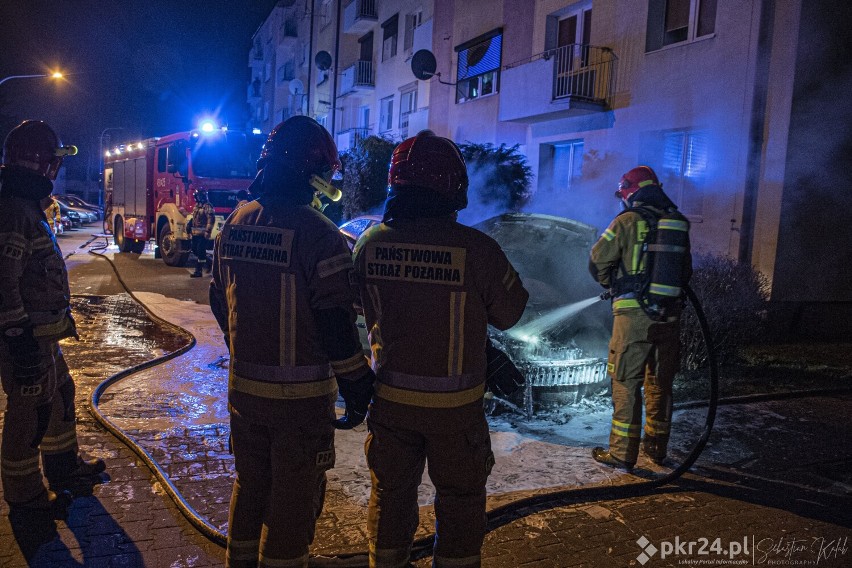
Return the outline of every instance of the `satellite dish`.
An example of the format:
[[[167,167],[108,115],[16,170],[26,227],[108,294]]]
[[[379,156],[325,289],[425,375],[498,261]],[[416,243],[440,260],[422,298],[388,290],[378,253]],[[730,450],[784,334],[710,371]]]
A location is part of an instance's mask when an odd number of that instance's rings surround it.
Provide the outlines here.
[[[421,49],[414,54],[411,61],[411,68],[412,72],[417,79],[422,80],[429,79],[434,76],[437,66],[436,60],[434,56],[429,50]]]
[[[332,62],[332,58],[330,54],[326,51],[319,51],[315,56],[315,65],[319,70],[324,71],[330,69]]]
[[[289,81],[288,89],[291,95],[300,95],[305,93],[304,84],[299,79],[293,79]]]

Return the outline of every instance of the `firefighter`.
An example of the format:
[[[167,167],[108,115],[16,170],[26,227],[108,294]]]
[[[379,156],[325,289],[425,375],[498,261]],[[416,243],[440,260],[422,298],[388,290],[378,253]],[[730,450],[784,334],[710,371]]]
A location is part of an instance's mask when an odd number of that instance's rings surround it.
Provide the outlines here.
[[[468,180],[465,163],[457,146],[451,141],[424,130],[401,143],[393,152],[389,172],[389,188],[382,223],[369,229],[355,245],[355,266],[377,380],[368,420],[369,433],[365,447],[372,480],[368,517],[370,567],[407,567],[418,518],[417,492],[426,462],[435,489],[436,537],[433,566],[478,567],[485,530],[486,481],[494,462],[483,404],[486,375],[487,324],[503,330],[518,322],[529,296],[517,273],[497,243],[487,235],[456,222],[457,212],[466,207]]]
[[[196,278],[202,276],[202,269],[210,270],[207,258],[207,245],[211,237],[215,222],[215,214],[213,206],[209,202],[206,191],[200,190],[196,190],[193,194],[195,200],[195,204],[192,212],[191,227],[191,246],[193,254],[197,257],[195,270],[189,277]]]
[[[62,233],[61,211],[57,200],[53,196],[48,196],[41,202],[48,204],[44,208],[44,212],[51,230],[54,235]]]
[[[7,401],[0,453],[0,468],[4,497],[13,509],[49,511],[56,518],[63,518],[72,494],[67,491],[90,491],[97,475],[104,471],[105,465],[101,459],[85,460],[78,455],[75,416],[75,386],[58,343],[63,338],[78,336],[70,313],[68,276],[62,255],[42,209],[43,200],[49,196],[64,156],[76,154],[76,146],[62,146],[54,131],[44,122],[28,120],[13,129],[5,139],[0,177],[0,373]],[[49,487],[45,487],[39,464],[39,453]]]
[[[230,507],[226,565],[233,568],[255,566],[308,566],[308,550],[324,498],[327,472],[335,463],[334,427],[352,428],[364,420],[372,391],[374,376],[363,353],[355,326],[354,291],[350,284],[353,258],[336,226],[310,205],[317,186],[327,182],[340,166],[337,149],[329,133],[319,123],[305,116],[294,116],[272,129],[258,161],[259,172],[251,188],[256,198],[233,212],[216,238],[210,296],[212,309],[227,340],[231,356],[228,395],[236,475]],[[346,402],[346,415],[334,423],[337,387]]]
[[[673,379],[679,368],[680,355],[679,324],[682,306],[681,287],[687,284],[692,272],[688,235],[689,224],[663,190],[655,172],[648,166],[639,166],[623,174],[616,195],[626,209],[614,219],[591,250],[589,269],[594,279],[610,291],[614,320],[607,365],[612,387],[613,414],[608,450],[596,446],[591,455],[598,462],[630,472],[637,461],[642,433],[643,386],[645,415],[642,449],[649,459],[660,466],[665,461],[671,425]],[[677,234],[681,245],[654,246],[651,235],[665,230]],[[655,272],[668,269],[675,279],[664,286],[651,283],[651,266]],[[656,300],[648,298],[661,289],[665,295]]]

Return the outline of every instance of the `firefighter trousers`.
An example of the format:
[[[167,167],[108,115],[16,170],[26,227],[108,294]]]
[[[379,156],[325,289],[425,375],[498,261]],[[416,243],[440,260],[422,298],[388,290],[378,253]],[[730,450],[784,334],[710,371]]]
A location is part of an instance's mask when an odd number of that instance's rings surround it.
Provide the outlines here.
[[[662,461],[666,455],[671,426],[673,380],[679,368],[680,355],[679,322],[659,323],[648,318],[641,309],[629,309],[615,313],[612,338],[610,342],[607,370],[611,379],[613,411],[610,439],[610,451],[613,456],[632,465],[637,461],[642,431],[643,390],[645,415],[643,448],[653,460]]]
[[[314,537],[316,521],[322,509],[326,485],[326,471],[334,466],[334,405],[337,394],[301,399],[272,399],[231,391],[229,395],[229,408],[231,416],[231,438],[237,476],[234,482],[230,506],[226,559],[228,568],[271,567],[308,567],[308,549]]]
[[[436,538],[433,553],[433,567],[480,567],[480,553],[486,526],[486,481],[494,462],[488,429],[481,401],[457,408],[425,408],[406,405],[375,398],[368,417],[369,432],[365,446],[367,462],[371,472],[372,488],[368,512],[369,564],[371,568],[407,567],[414,535],[419,523],[418,489],[427,460],[429,476],[435,487]]]
[[[0,341],[0,377],[7,400],[0,452],[0,473],[5,500],[10,503],[24,503],[39,497],[45,490],[39,459],[41,453],[45,475],[52,484],[67,476],[76,466],[78,448],[74,406],[75,388],[66,362],[57,341],[40,344],[41,370],[39,379],[33,385],[21,385],[13,379],[11,358],[7,346]]]

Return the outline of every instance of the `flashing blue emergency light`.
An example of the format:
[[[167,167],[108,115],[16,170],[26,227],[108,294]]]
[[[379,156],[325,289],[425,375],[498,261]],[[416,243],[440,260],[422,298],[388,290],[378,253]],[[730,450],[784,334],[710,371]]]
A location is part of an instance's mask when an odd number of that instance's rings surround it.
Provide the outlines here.
[[[208,120],[202,122],[200,127],[201,131],[207,133],[212,132],[216,129],[215,125],[212,121]]]
[[[263,134],[262,133],[261,129],[257,128],[253,128],[252,130],[252,134],[257,135]]]

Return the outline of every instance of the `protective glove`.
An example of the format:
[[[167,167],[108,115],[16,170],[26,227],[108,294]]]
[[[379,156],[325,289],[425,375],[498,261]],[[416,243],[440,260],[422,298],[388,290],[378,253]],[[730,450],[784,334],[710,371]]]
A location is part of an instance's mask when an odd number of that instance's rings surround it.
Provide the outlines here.
[[[511,360],[506,353],[495,346],[489,338],[486,348],[486,359],[487,363],[486,376],[486,384],[489,390],[497,396],[502,398],[506,398],[524,386],[526,381],[524,376]]]
[[[35,384],[39,381],[41,374],[41,358],[39,345],[33,334],[32,325],[28,324],[6,328],[3,333],[3,337],[8,346],[12,362],[13,379],[17,384],[28,386]]]
[[[338,388],[345,404],[345,415],[334,422],[334,427],[338,429],[349,430],[361,424],[366,417],[371,399],[374,391],[373,385],[376,377],[372,369],[368,368],[366,373],[356,380],[337,379]]]

